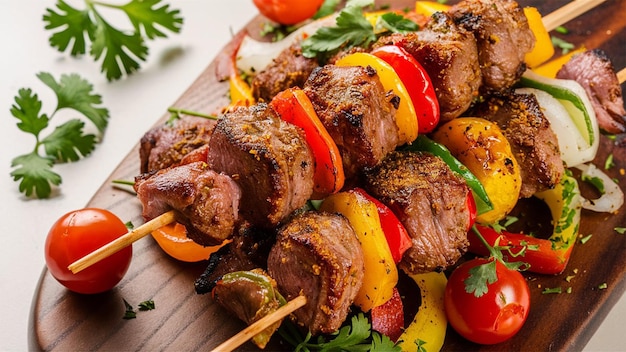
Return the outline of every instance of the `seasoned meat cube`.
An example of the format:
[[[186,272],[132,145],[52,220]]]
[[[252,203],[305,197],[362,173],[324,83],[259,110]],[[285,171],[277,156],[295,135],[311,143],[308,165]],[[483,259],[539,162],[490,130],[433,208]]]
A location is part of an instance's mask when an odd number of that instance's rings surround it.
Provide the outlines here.
[[[405,227],[411,238],[413,245],[404,254],[399,267],[408,273],[420,273],[443,270],[452,265],[465,253],[468,245],[467,234],[470,216],[467,204],[467,199],[470,191],[464,179],[455,173],[439,158],[429,153],[398,151],[389,154],[379,166],[366,173],[365,188],[372,195],[391,208]]]
[[[255,76],[251,85],[253,96],[258,100],[263,100],[268,102],[277,94],[285,89],[297,86],[301,88],[311,73],[318,65],[316,60],[302,56],[302,51],[299,42],[282,51],[272,62],[269,66]]]
[[[399,142],[398,130],[395,120],[395,108],[392,102],[398,97],[385,92],[374,68],[352,67],[343,67],[331,65],[326,65],[318,69],[314,70],[304,87],[305,92],[311,101],[318,116],[337,145],[342,157],[345,173],[347,178],[354,176],[359,170],[377,165],[387,153],[395,149]]]
[[[453,119],[459,116],[469,108],[473,100],[477,97],[481,82],[481,73],[478,61],[478,51],[475,38],[472,33],[461,27],[456,25],[452,19],[444,13],[439,12],[434,14],[424,29],[418,32],[413,32],[406,35],[394,35],[381,39],[376,45],[396,43],[406,49],[425,69],[432,81],[440,107],[440,119],[445,122]]]
[[[535,43],[535,39],[522,9],[515,0],[465,0],[451,7],[449,12],[458,23],[474,33],[477,42],[480,67],[482,71],[483,88],[488,92],[499,91],[509,88],[519,80],[526,68],[524,60],[527,52],[531,51]]]
[[[173,122],[173,124],[165,124],[153,128],[144,134],[140,141],[140,172],[145,173],[160,170],[178,164],[188,154],[198,148],[207,144],[210,138],[215,122],[209,119],[197,117],[184,117]]]
[[[280,119],[276,112],[263,102],[250,107],[240,107],[222,116],[216,126],[209,144],[208,162],[212,170],[230,175],[239,185],[244,195],[241,201],[240,210],[242,217],[258,227],[272,227],[276,225],[294,210],[303,206],[312,194],[313,188],[313,173],[314,161],[301,129]]]
[[[340,215],[321,212],[306,212],[293,218],[279,230],[276,243],[270,252],[268,260],[268,271],[271,277],[275,279],[282,294],[289,300],[303,294],[307,299],[307,304],[293,313],[298,323],[307,327],[313,334],[334,332],[339,328],[346,318],[349,309],[362,283],[364,267],[362,250],[356,235],[353,229],[346,218]]]
[[[600,128],[609,133],[617,134],[626,132],[626,113],[622,96],[622,91],[612,63],[605,53],[599,49],[588,51],[575,55],[559,70],[556,77],[562,79],[571,79],[577,81],[585,90],[591,101]]]
[[[195,162],[188,164],[164,169],[152,174],[144,174],[136,178],[134,187],[143,206],[143,218],[148,221],[170,210],[176,210],[176,220],[185,225],[188,237],[202,245],[215,245],[220,244],[232,234],[235,224],[238,220],[239,203],[241,194],[239,188],[230,177],[209,169],[207,164],[203,162]]]
[[[545,117],[534,95],[530,94],[509,93],[504,95],[492,95],[483,102],[474,107],[471,115],[485,118],[494,122],[498,125],[509,142],[513,153],[520,166],[522,181],[520,196],[524,198],[530,197],[537,192],[552,188],[559,183],[564,172],[564,168],[560,153],[557,137],[551,128],[549,120]]]

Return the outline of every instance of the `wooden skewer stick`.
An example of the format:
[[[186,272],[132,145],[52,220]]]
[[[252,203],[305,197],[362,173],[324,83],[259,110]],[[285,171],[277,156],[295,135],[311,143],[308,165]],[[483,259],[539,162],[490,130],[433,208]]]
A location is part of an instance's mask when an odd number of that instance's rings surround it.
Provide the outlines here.
[[[277,322],[301,307],[305,305],[307,301],[305,296],[298,296],[274,312],[260,319],[221,344],[212,351],[217,352],[230,352],[244,343],[268,327]]]
[[[566,5],[543,17],[542,19],[545,29],[549,32],[575,18],[607,0],[577,0],[571,2]]]
[[[625,82],[626,80],[626,68],[623,68],[616,74],[619,82],[621,84]]]
[[[132,230],[113,241],[76,261],[68,266],[68,269],[74,274],[79,272],[105,258],[132,244],[132,243],[149,234],[153,231],[161,227],[171,223],[175,221],[174,211],[169,211],[155,218]]]

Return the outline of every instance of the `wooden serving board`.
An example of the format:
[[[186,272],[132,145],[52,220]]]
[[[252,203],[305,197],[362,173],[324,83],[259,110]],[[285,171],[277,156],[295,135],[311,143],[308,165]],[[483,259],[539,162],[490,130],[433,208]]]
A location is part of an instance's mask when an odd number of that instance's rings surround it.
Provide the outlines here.
[[[243,328],[243,324],[211,300],[210,296],[195,294],[193,283],[204,269],[206,263],[189,264],[176,261],[165,255],[151,238],[147,237],[135,243],[132,263],[128,273],[121,283],[109,292],[91,296],[71,293],[63,287],[44,269],[33,301],[29,332],[30,349],[67,351],[86,350],[162,350],[181,351],[210,350]],[[623,206],[619,213],[613,215],[583,212],[580,234],[594,234],[587,244],[576,243],[568,269],[560,276],[526,274],[532,293],[531,311],[527,322],[521,331],[511,340],[495,346],[482,346],[469,343],[449,328],[444,350],[581,350],[626,288],[626,238],[616,233],[613,228],[626,226],[626,211]],[[626,66],[626,20],[626,0],[611,0],[567,24],[570,34],[561,37],[570,42],[605,50],[618,70]],[[228,103],[226,82],[220,82],[216,73],[234,49],[231,42],[173,105],[178,107],[213,113]],[[135,147],[86,206],[107,208],[126,221],[142,224],[140,202],[131,194],[111,186],[111,179],[133,179],[139,170],[138,151]],[[619,135],[616,142],[603,137],[596,164],[603,167],[606,156],[613,153],[616,166],[607,172],[624,188],[626,177],[619,172],[626,169],[626,139]],[[149,299],[155,300],[156,310],[139,312],[136,319],[124,320],[124,300],[134,305]],[[520,4],[534,6],[544,15],[566,4],[570,0],[525,0]],[[542,294],[544,288],[571,287],[571,294]],[[251,35],[255,35],[263,18],[259,17],[252,20],[248,26]],[[276,335],[269,350],[289,350]],[[394,8],[413,7],[413,1],[391,1]],[[246,343],[241,350],[255,350],[254,345]],[[564,278],[572,274],[577,271],[570,283]],[[599,289],[600,284],[606,284],[606,289]],[[165,113],[160,123],[167,118]]]

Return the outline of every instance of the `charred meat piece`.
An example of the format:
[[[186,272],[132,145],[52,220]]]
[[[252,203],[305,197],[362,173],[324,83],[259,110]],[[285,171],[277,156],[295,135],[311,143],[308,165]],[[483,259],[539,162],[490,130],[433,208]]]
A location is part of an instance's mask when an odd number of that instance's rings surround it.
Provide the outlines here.
[[[274,312],[281,306],[282,297],[276,287],[276,283],[266,272],[261,269],[254,269],[249,271],[241,271],[229,273],[219,280],[212,292],[212,296],[214,300],[233,313],[240,319],[249,325]],[[273,334],[282,322],[278,321],[253,336],[252,340],[259,348],[264,349]]]
[[[408,51],[425,69],[432,81],[440,107],[441,121],[448,121],[459,116],[469,108],[473,100],[477,97],[481,82],[481,73],[478,61],[478,51],[473,34],[462,27],[456,25],[452,19],[444,13],[439,12],[434,14],[425,28],[418,32],[414,32],[404,35],[395,34],[390,36],[381,38],[375,45],[395,44],[400,45]]]
[[[270,252],[268,260],[268,272],[277,282],[280,291],[289,301],[299,295],[304,295],[307,299],[307,304],[293,313],[298,323],[308,327],[312,334],[335,332],[345,320],[349,309],[362,283],[364,266],[362,250],[353,229],[346,218],[340,215],[321,212],[306,212],[294,217],[279,230],[276,243]]]
[[[232,241],[222,247],[217,251],[211,254],[207,267],[203,273],[195,282],[195,287],[196,293],[201,294],[209,293],[215,287],[216,281],[224,275],[231,272],[251,270],[257,268],[266,268],[268,255],[275,242],[275,233],[255,228],[246,223],[238,226],[233,234]]]
[[[466,234],[469,226],[469,211],[467,207],[467,199],[470,191],[464,179],[453,172],[440,158],[428,153],[401,151],[397,151],[389,154],[378,167],[366,173],[365,187],[368,192],[392,209],[409,233],[413,245],[405,252],[399,267],[410,274],[444,270],[455,263],[466,251],[468,242]]]
[[[510,87],[518,81],[526,68],[524,60],[526,53],[533,49],[535,39],[522,9],[515,0],[465,0],[452,6],[449,12],[458,24],[473,32],[476,38],[478,48],[479,60],[482,72],[483,87],[486,92],[501,91]]]
[[[483,102],[473,107],[471,115],[482,117],[494,122],[498,125],[509,142],[513,153],[520,166],[522,181],[520,196],[524,198],[530,197],[537,192],[552,188],[559,183],[564,172],[564,168],[559,149],[558,140],[534,95],[517,93],[509,93],[502,95],[492,95]]]
[[[304,90],[311,101],[318,116],[337,145],[343,160],[345,174],[348,179],[364,168],[372,167],[378,164],[388,152],[394,150],[399,142],[398,128],[395,122],[395,114],[399,97],[385,91],[374,69],[370,67],[343,67],[332,65],[326,65],[313,71],[311,75],[305,84]]]
[[[183,158],[192,151],[208,143],[215,123],[215,121],[204,118],[196,117],[184,117],[173,122],[173,124],[165,124],[153,128],[144,134],[140,141],[140,172],[145,173],[160,170],[180,163]]]
[[[301,88],[311,73],[319,65],[315,59],[303,57],[299,41],[281,52],[272,62],[269,66],[255,76],[251,85],[253,95],[257,101],[261,100],[269,102],[275,95],[284,90],[296,86]]]
[[[294,210],[303,206],[312,194],[314,161],[301,129],[280,119],[276,112],[263,102],[250,107],[239,107],[221,117],[216,126],[209,144],[208,162],[211,169],[230,176],[239,184],[245,196],[241,199],[240,210],[241,216],[253,225],[268,228],[276,225]]]
[[[238,220],[238,209],[241,196],[240,190],[236,183],[229,177],[209,169],[207,164],[202,161],[161,170],[153,174],[146,174],[136,177],[134,187],[138,197],[143,206],[143,218],[148,221],[170,210],[176,210],[176,220],[186,226],[187,236],[199,244],[207,246],[220,244],[232,234],[235,225]]]
[[[626,113],[622,96],[622,91],[612,63],[605,53],[599,49],[588,51],[575,55],[561,68],[556,77],[562,79],[569,79],[577,81],[584,88],[592,103],[598,122],[600,128],[609,133],[615,134],[626,132]]]

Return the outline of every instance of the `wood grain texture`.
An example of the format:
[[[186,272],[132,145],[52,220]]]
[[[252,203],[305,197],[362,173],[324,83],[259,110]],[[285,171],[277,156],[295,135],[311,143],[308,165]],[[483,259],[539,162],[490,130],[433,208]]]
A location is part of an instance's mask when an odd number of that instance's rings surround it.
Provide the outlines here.
[[[85,350],[145,351],[159,350],[182,351],[210,350],[243,328],[243,324],[211,300],[209,296],[194,294],[193,282],[204,269],[205,263],[189,264],[176,261],[165,255],[151,238],[147,237],[133,244],[133,260],[127,275],[117,287],[109,292],[92,296],[73,294],[64,288],[44,269],[33,300],[29,332],[30,349],[66,351]],[[626,287],[626,239],[612,229],[626,226],[626,210],[613,215],[584,212],[580,234],[594,234],[587,244],[576,244],[568,269],[560,276],[527,275],[532,294],[531,312],[524,328],[511,340],[495,346],[482,346],[469,343],[449,329],[444,350],[520,351],[525,350],[562,351],[582,349]],[[567,41],[605,50],[618,70],[626,66],[626,20],[626,0],[611,0],[565,25],[571,33],[561,37]],[[113,188],[110,181],[116,179],[132,179],[138,174],[138,150],[135,146],[86,206],[107,208],[126,221],[141,224],[141,205],[132,194]],[[180,98],[171,105],[212,113],[227,104],[227,83],[220,81],[215,73],[234,48],[231,42]],[[626,183],[626,177],[619,172],[626,169],[626,142],[623,135],[613,142],[603,137],[596,164],[602,166],[607,155],[613,154],[616,165],[607,173],[619,181],[622,189]],[[157,306],[154,311],[140,312],[135,320],[123,320],[124,300],[135,305],[150,298]],[[526,0],[519,3],[538,7],[541,13],[546,14],[565,4],[567,0]],[[542,294],[543,288],[572,287],[571,294]],[[522,210],[526,218],[533,219],[531,212],[545,212],[543,208],[531,204]],[[269,350],[289,350],[275,335]],[[263,18],[254,18],[248,26],[251,34],[256,33]],[[392,1],[394,8],[412,7],[412,1]],[[570,283],[564,280],[576,269],[577,273]],[[240,350],[250,350],[255,348],[248,342]],[[608,288],[598,289],[605,282]],[[160,124],[168,117],[164,114]]]

